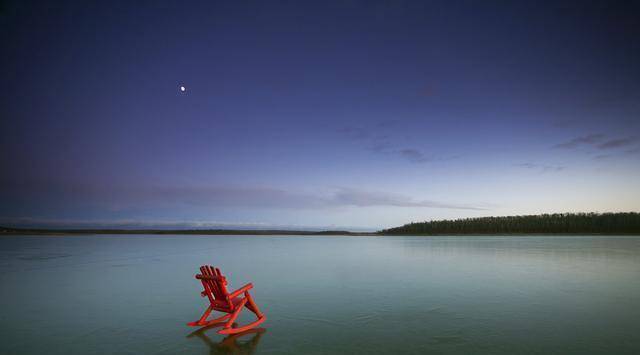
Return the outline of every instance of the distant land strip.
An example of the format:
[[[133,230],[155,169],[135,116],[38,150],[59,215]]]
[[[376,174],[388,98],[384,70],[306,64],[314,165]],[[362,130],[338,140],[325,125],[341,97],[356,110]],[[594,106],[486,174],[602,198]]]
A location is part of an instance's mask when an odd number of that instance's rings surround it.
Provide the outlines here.
[[[378,234],[389,235],[480,235],[525,234],[592,234],[615,235],[640,235],[640,213],[634,212],[623,212],[619,213],[564,213],[516,216],[468,218],[463,219],[431,221],[412,223],[399,227],[382,230]]]
[[[35,228],[20,228],[4,227],[0,226],[0,235],[76,235],[99,234],[138,234],[142,235],[146,234],[165,235],[307,235],[311,236],[316,235],[376,235],[376,232],[325,231],[309,231],[287,230],[253,230],[221,229],[179,229],[175,230],[159,229],[83,229],[67,228],[63,229]]]
[[[450,220],[441,220],[409,223],[399,227],[386,229],[376,232],[356,232],[336,230],[319,231],[291,230],[200,229],[91,229],[69,228],[60,229],[38,228],[26,228],[0,227],[0,235],[76,235],[99,234],[127,234],[186,235],[300,235],[304,236],[341,235],[351,236],[416,235],[536,235],[544,234],[563,235],[640,235],[640,213],[634,212],[621,212],[619,213],[564,213],[531,215],[469,218]]]

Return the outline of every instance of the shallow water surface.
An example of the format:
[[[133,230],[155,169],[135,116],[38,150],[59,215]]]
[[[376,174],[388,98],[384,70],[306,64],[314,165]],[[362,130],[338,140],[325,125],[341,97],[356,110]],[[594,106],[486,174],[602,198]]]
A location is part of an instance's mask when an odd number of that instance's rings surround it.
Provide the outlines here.
[[[640,237],[569,236],[423,237],[279,236],[217,236],[99,235],[95,236],[0,236],[0,325],[2,354],[176,354],[260,353],[323,354],[328,353],[539,354],[640,354]],[[209,328],[199,331],[184,324],[198,318],[207,302],[199,296],[201,285],[192,277],[204,263],[218,265],[230,280],[231,290],[253,281],[253,296],[269,319],[256,331],[238,338],[225,338]],[[253,320],[247,312],[238,323]]]

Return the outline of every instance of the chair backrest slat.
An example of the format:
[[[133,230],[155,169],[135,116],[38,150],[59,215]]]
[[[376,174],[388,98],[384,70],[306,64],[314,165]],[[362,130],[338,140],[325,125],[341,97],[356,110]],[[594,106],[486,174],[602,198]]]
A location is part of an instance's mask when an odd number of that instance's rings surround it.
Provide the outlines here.
[[[212,279],[201,279],[202,284],[209,299],[212,304],[229,306],[229,307],[233,306],[228,302],[228,292],[224,278],[220,270],[209,265],[205,265],[199,268],[203,276],[209,276],[214,278]]]
[[[218,289],[216,283],[211,280],[205,280],[214,295],[215,298],[219,298],[219,294]],[[201,270],[204,276],[213,276],[209,268],[210,267],[206,265],[201,268]]]
[[[213,280],[206,279],[202,280],[206,283],[208,287],[211,291],[214,298],[217,298],[218,293],[216,284],[211,281]],[[207,266],[203,266],[202,269],[202,275],[205,276],[211,276],[210,272]]]
[[[229,293],[226,286],[226,280],[222,274],[219,268],[214,269],[217,271],[216,273],[220,278],[217,282],[218,287],[221,293],[221,296],[226,299]]]
[[[224,288],[222,284],[222,281],[218,280],[212,280],[212,281],[216,286],[217,294],[218,298],[224,298],[225,294],[224,292]],[[209,266],[209,271],[212,276],[219,276],[216,272],[215,268],[211,266]]]

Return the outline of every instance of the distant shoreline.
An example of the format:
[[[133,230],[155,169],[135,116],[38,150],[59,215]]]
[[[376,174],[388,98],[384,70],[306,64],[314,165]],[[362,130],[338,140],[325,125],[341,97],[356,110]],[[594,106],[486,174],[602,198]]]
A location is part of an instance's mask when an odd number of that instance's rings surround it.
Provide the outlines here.
[[[634,212],[616,212],[614,213],[563,213],[531,215],[477,217],[452,220],[440,220],[421,222],[413,222],[399,227],[391,228],[380,231],[381,234],[397,235],[547,235],[551,234],[556,235],[640,235],[640,213]]]
[[[113,235],[124,234],[149,235],[294,235],[311,236],[334,235],[361,236],[370,236],[381,235],[375,232],[326,231],[310,231],[288,230],[253,230],[207,229],[169,230],[147,229],[52,229],[30,228],[16,228],[0,227],[0,235],[97,235],[105,235],[109,234]]]
[[[62,236],[105,235],[202,235],[200,236],[213,235],[264,236],[388,236],[392,237],[411,236],[419,236],[423,237],[438,236],[502,236],[507,237],[511,236],[515,237],[522,236],[640,236],[640,233],[522,233],[457,233],[423,234],[418,233],[410,234],[395,234],[379,232],[322,231],[271,230],[226,230],[222,229],[210,230],[153,230],[123,229],[43,229],[21,228],[6,228],[0,227],[0,236],[25,235]]]
[[[451,220],[430,221],[406,224],[402,226],[373,232],[355,232],[344,230],[327,230],[321,231],[274,229],[253,230],[249,229],[158,229],[76,228],[34,228],[0,227],[0,235],[62,235],[113,234],[160,235],[277,235],[310,236],[445,236],[510,236],[595,235],[607,236],[640,235],[640,212],[619,212],[617,213],[567,213],[532,215],[492,217],[482,217]]]

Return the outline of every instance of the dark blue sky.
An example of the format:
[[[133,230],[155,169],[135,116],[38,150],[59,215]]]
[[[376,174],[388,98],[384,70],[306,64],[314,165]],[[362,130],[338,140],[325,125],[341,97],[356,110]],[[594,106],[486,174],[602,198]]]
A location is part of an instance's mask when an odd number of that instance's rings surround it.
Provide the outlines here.
[[[640,210],[640,2],[387,1],[151,2],[7,2],[3,4],[0,22],[3,45],[0,138],[0,222],[97,223],[351,227],[378,228],[424,219],[569,211]]]

